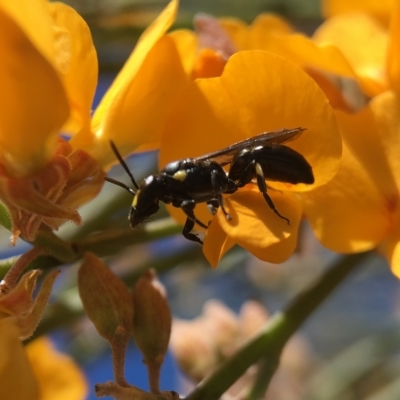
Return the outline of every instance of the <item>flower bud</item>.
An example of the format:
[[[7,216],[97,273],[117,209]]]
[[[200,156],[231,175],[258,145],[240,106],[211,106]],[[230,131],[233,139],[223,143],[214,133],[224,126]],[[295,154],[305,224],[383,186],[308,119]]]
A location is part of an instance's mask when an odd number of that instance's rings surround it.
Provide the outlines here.
[[[148,271],[137,282],[133,290],[133,300],[135,308],[133,335],[136,343],[144,356],[144,361],[147,365],[154,362],[161,364],[167,351],[171,330],[171,315],[166,297],[164,288],[156,278],[154,272]]]
[[[121,326],[129,335],[132,330],[132,325],[134,310],[131,299],[131,295],[125,284],[101,261],[93,253],[86,253],[84,261],[79,270],[78,275],[78,287],[80,296],[86,313],[95,326],[99,334],[111,342],[115,339],[115,335],[120,335]]]

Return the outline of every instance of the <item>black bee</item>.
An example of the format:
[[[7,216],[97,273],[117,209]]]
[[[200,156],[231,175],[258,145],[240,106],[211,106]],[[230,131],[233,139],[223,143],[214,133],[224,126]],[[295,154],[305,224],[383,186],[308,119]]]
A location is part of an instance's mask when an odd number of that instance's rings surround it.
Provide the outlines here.
[[[267,192],[266,180],[295,184],[300,183],[311,184],[315,182],[311,166],[301,154],[282,144],[300,135],[306,129],[302,128],[294,128],[262,133],[258,135],[233,144],[223,149],[194,158],[189,158],[175,161],[168,164],[156,175],[151,175],[144,179],[139,186],[115,146],[111,141],[112,150],[130,177],[135,190],[118,181],[105,177],[106,181],[119,185],[131,193],[134,197],[128,218],[130,225],[134,227],[141,223],[158,211],[160,201],[182,209],[187,217],[182,233],[185,238],[202,244],[201,240],[191,232],[195,224],[207,229],[205,224],[196,218],[194,210],[197,203],[206,203],[211,213],[215,214],[216,208],[221,207],[227,219],[231,218],[224,207],[223,194],[232,194],[242,187],[251,182],[256,183],[268,205],[279,217],[290,223],[288,219],[280,214]],[[229,165],[229,172],[224,171],[223,167]]]

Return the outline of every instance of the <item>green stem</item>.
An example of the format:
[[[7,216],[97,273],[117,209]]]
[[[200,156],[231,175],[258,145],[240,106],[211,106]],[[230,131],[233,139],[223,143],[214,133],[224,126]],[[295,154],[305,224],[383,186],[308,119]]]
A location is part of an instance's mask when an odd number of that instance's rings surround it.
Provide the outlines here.
[[[166,219],[159,220],[146,224],[143,229],[134,229],[129,228],[103,232],[101,233],[91,235],[84,239],[80,240],[73,245],[79,257],[83,255],[87,251],[91,251],[99,256],[103,256],[115,253],[129,245],[144,243],[173,235],[181,232],[182,227],[172,220],[172,218],[164,218]]]
[[[38,236],[38,243],[34,243],[49,249],[50,256],[41,256],[31,262],[29,268],[46,270],[60,266],[65,264],[66,260],[70,263],[80,260],[86,251],[91,251],[95,253],[100,257],[116,254],[128,245],[139,244],[166,237],[168,237],[181,232],[182,227],[176,223],[170,218],[163,219],[148,223],[143,229],[133,230],[129,228],[93,234],[72,244],[49,234],[46,232]],[[3,265],[10,265],[14,258],[6,260],[2,260]],[[0,279],[4,273],[0,263]]]
[[[261,359],[269,359],[269,364],[263,379],[266,383],[262,389],[257,381],[256,390],[264,392],[278,365],[280,356],[283,348],[291,336],[307,318],[359,264],[363,260],[371,254],[367,252],[343,257],[312,284],[304,290],[282,311],[274,315],[259,334],[242,347],[235,355],[221,365],[210,375],[200,382],[193,392],[188,395],[184,400],[217,400],[225,393],[234,382],[244,374],[249,367]],[[255,392],[249,395],[254,398]]]
[[[276,359],[269,359],[268,357],[264,357],[260,363],[257,372],[257,376],[254,384],[248,396],[248,400],[258,400],[264,397],[264,395],[269,385],[271,380],[277,369],[279,365],[279,357]]]

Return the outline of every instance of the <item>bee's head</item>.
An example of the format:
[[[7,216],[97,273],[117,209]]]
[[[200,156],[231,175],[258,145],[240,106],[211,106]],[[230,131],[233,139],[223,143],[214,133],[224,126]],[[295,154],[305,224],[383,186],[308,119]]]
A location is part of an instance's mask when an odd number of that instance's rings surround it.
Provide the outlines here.
[[[151,216],[156,213],[159,209],[159,199],[160,185],[157,179],[152,175],[144,180],[141,184],[134,197],[131,208],[129,214],[128,219],[132,228],[135,227],[146,220]]]

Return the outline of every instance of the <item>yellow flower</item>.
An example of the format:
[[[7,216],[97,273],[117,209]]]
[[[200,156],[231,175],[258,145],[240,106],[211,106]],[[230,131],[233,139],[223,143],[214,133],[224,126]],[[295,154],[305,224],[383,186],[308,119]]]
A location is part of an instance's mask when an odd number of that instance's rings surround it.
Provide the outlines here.
[[[174,21],[179,0],[173,0],[142,35],[134,51],[90,119],[91,104],[97,80],[97,59],[88,27],[73,9],[60,3],[47,3],[42,0],[26,1],[32,9],[32,17],[4,0],[0,5],[4,42],[3,51],[4,57],[10,64],[3,63],[0,73],[8,97],[3,97],[3,109],[7,110],[0,119],[0,145],[3,151],[0,161],[0,198],[8,208],[12,219],[13,244],[20,233],[26,240],[33,240],[39,228],[46,224],[50,229],[55,229],[68,219],[79,224],[81,220],[76,208],[93,198],[102,187],[104,174],[103,170],[116,161],[110,149],[110,139],[114,141],[123,155],[139,150],[156,148],[159,144],[165,121],[175,98],[186,85],[188,81],[173,40],[165,33]],[[10,79],[8,71],[15,67],[18,72]],[[68,142],[59,135],[67,134],[72,137]],[[36,29],[39,20],[41,29]]]
[[[72,138],[72,144],[84,139],[86,144],[96,142],[93,155],[105,165],[111,161],[108,140],[112,137],[123,154],[136,150],[155,148],[161,140],[160,167],[174,160],[202,154],[265,131],[302,126],[308,130],[292,144],[312,165],[316,179],[316,186],[322,185],[334,175],[341,150],[340,139],[331,110],[323,93],[299,68],[265,52],[239,53],[232,56],[236,49],[230,46],[230,39],[220,34],[220,26],[208,34],[219,39],[217,48],[208,48],[206,35],[195,36],[191,31],[183,30],[165,34],[175,16],[178,3],[173,0],[142,36],[137,47],[94,114],[92,134]],[[292,225],[286,226],[283,220],[273,222],[267,205],[257,191],[247,190],[243,205],[241,192],[227,201],[227,207],[235,210],[233,221],[227,225],[224,217],[218,212],[207,234],[204,249],[211,264],[215,265],[226,250],[234,243],[238,243],[261,258],[278,262],[287,258],[295,247],[298,224],[301,216],[301,208],[294,192],[306,190],[305,185],[299,185],[294,189],[284,184],[271,184],[276,190],[271,195],[278,208],[290,219]],[[259,26],[250,36],[255,42],[259,41],[263,27],[272,23],[273,32],[290,33],[290,27],[275,17],[262,17],[256,22]],[[208,221],[211,215],[199,208],[199,218]],[[238,100],[231,100],[228,85],[235,89]],[[170,208],[171,214],[183,222],[183,214]],[[221,75],[221,80],[202,79]],[[241,217],[237,230],[236,210]],[[256,64],[251,64],[252,56]]]
[[[110,150],[110,139],[114,141],[122,155],[126,155],[136,150],[143,150],[154,149],[158,147],[165,122],[171,106],[179,93],[186,86],[188,79],[184,72],[174,41],[165,33],[174,22],[179,4],[178,0],[172,0],[158,17],[145,31],[141,36],[134,50],[94,113],[92,123],[92,130],[83,135],[76,136],[71,140],[71,144],[83,148],[88,148],[89,153],[104,166],[115,163],[115,157]]]
[[[28,357],[33,373],[36,378],[40,394],[39,400],[84,400],[88,392],[88,386],[82,372],[71,358],[67,355],[56,350],[50,340],[45,337],[40,337],[29,344],[26,348]]]
[[[317,235],[325,246],[339,252],[356,252],[376,248],[385,254],[395,273],[400,276],[399,223],[398,200],[399,184],[397,175],[399,144],[400,45],[400,1],[394,1],[389,31],[367,15],[346,14],[331,18],[317,31],[312,40],[301,34],[293,33],[287,25],[275,17],[264,15],[249,26],[237,20],[223,19],[216,26],[214,21],[202,26],[197,37],[182,31],[173,35],[180,47],[186,71],[195,70],[194,77],[220,76],[217,66],[222,57],[227,63],[220,79],[197,81],[183,94],[179,112],[175,111],[167,126],[166,137],[161,150],[161,166],[171,159],[184,155],[180,148],[193,146],[197,149],[188,155],[195,155],[229,144],[228,140],[220,142],[219,132],[226,132],[225,137],[232,136],[231,143],[244,137],[253,136],[257,130],[238,137],[236,132],[243,127],[242,114],[246,115],[246,123],[251,119],[239,109],[241,104],[254,104],[231,93],[236,81],[226,79],[222,85],[218,82],[229,75],[229,66],[233,65],[235,57],[245,57],[245,49],[260,49],[270,51],[296,64],[309,74],[326,94],[334,108],[344,140],[344,155],[338,174],[327,184],[313,187],[311,191],[302,191],[300,195],[307,215]],[[204,247],[211,264],[215,265],[221,255],[236,242],[263,259],[282,261],[294,237],[277,229],[266,230],[267,222],[263,221],[262,202],[256,205],[257,190],[238,193],[225,200],[228,212],[236,211],[239,218],[229,223],[220,212],[208,228]],[[270,104],[255,95],[251,88],[266,87],[270,93],[271,85],[269,81],[252,86],[250,74],[243,73],[235,78],[246,82],[246,88],[260,104]],[[273,197],[278,209],[283,209],[295,221],[301,207],[289,206],[285,209],[285,190],[280,188],[283,192]],[[211,42],[210,37],[218,38],[219,48],[212,48],[212,53],[202,49],[198,56],[188,50]],[[367,107],[367,98],[357,98],[351,90],[358,85],[367,95],[376,96]],[[269,108],[273,111],[283,103],[278,93],[272,90],[277,106]],[[231,42],[229,46],[221,30],[221,26]],[[327,135],[324,144],[337,139]],[[264,111],[265,119],[271,116],[269,109]],[[199,213],[200,219],[208,220],[206,214]],[[170,139],[177,136],[179,147]],[[308,110],[303,114],[312,116],[314,111]],[[221,92],[230,94],[229,102]],[[197,135],[201,136],[201,142],[193,139]],[[293,97],[302,100],[294,91]],[[309,143],[313,145],[316,141],[313,137]],[[302,151],[308,161],[307,150]],[[308,127],[307,122],[301,122],[302,126]],[[174,143],[176,150],[172,149],[170,143]],[[343,113],[350,110],[354,115]],[[216,118],[219,123],[209,122]],[[280,121],[291,121],[282,117]],[[307,130],[301,138],[306,138]],[[231,114],[225,110],[234,110]],[[209,126],[215,126],[215,132]]]
[[[229,58],[221,77],[194,80],[184,91],[175,104],[163,134],[160,152],[160,165],[164,166],[172,160],[198,156],[227,146],[237,141],[254,136],[259,133],[284,128],[304,127],[307,131],[288,145],[303,155],[313,168],[315,183],[312,187],[317,187],[327,182],[336,172],[341,152],[341,141],[331,107],[323,93],[311,78],[293,64],[268,52],[260,51],[240,51]],[[268,181],[269,186],[274,189],[268,192],[281,214],[290,219],[290,225],[273,213],[257,189],[247,187],[226,199],[226,209],[232,216],[232,221],[228,221],[220,209],[212,219],[206,208],[201,206],[196,208],[196,214],[203,223],[212,220],[205,237],[204,250],[211,265],[215,266],[226,250],[237,243],[262,259],[277,262],[287,259],[293,251],[296,243],[298,226],[302,211],[296,193],[311,189],[306,184],[292,185]],[[178,220],[183,221],[183,213],[170,207],[170,211]]]
[[[341,14],[327,20],[317,31],[313,39],[320,43],[330,43],[338,48],[352,67],[363,90],[368,94],[374,96],[367,105],[352,113],[343,112],[346,108],[338,107],[335,113],[343,139],[343,156],[338,173],[332,180],[322,187],[302,195],[304,210],[317,236],[323,245],[336,252],[353,253],[372,249],[376,249],[386,257],[394,273],[400,277],[399,240],[399,230],[400,214],[398,209],[400,181],[398,170],[398,153],[400,149],[400,121],[398,117],[400,108],[399,98],[400,90],[400,2],[396,0],[392,3],[390,29],[380,25],[370,15],[349,13]]]
[[[370,96],[378,95],[391,88],[399,92],[400,86],[400,45],[400,4],[399,0],[393,0],[386,7],[387,14],[391,16],[389,29],[375,20],[372,16],[362,13],[346,13],[330,18],[319,27],[313,36],[313,40],[320,45],[328,43],[337,47],[346,58],[355,72],[365,93]],[[381,9],[385,10],[385,5],[378,4]]]
[[[80,148],[74,147],[59,136],[63,133],[78,134],[88,129],[90,120],[90,107],[97,79],[97,61],[88,27],[73,9],[60,3],[49,4],[42,0],[12,2],[0,1],[0,29],[2,62],[0,68],[0,79],[3,88],[0,103],[3,111],[0,118],[0,199],[8,207],[12,221],[12,244],[21,233],[26,240],[33,240],[42,223],[54,229],[68,219],[80,224],[80,217],[75,208],[96,195],[101,188],[104,174],[96,161]]]
[[[70,358],[55,351],[48,339],[44,338],[37,339],[24,348],[18,337],[20,332],[11,320],[2,318],[0,322],[0,344],[1,348],[0,377],[0,390],[3,396],[7,394],[7,398],[29,400],[68,400],[82,400],[86,398],[87,390],[87,384],[80,370]]]
[[[260,49],[272,52],[293,62],[306,71],[319,85],[329,99],[333,107],[348,110],[355,108],[358,104],[353,104],[354,100],[348,96],[345,90],[353,82],[358,83],[358,76],[352,65],[341,51],[334,45],[328,42],[319,43],[301,33],[295,32],[285,21],[278,17],[264,14],[254,20],[252,24],[248,26],[237,20],[227,20],[222,19],[221,24],[235,44],[240,49]]]
[[[209,50],[204,50],[210,45],[215,59],[222,56],[226,59],[236,51],[255,49],[266,50],[281,56],[295,63],[305,70],[322,88],[334,107],[347,111],[355,111],[363,107],[367,101],[364,95],[371,96],[381,93],[391,87],[399,87],[399,32],[400,6],[397,0],[389,8],[389,3],[385,9],[386,15],[391,10],[390,32],[370,15],[358,13],[346,13],[331,18],[321,25],[311,39],[295,31],[283,19],[271,14],[261,14],[250,26],[237,19],[225,18],[218,20],[206,19],[197,25],[197,35],[189,41],[188,34],[181,32],[175,35],[177,40],[187,43],[181,46],[186,65],[190,65],[195,72],[195,77],[209,76],[207,66],[214,65]],[[196,54],[195,50],[188,51],[188,43],[192,43],[190,47],[202,49]],[[353,8],[353,3],[347,2],[349,10]],[[230,41],[229,47],[226,41]],[[198,73],[198,69],[204,74]]]
[[[329,18],[336,15],[341,14],[348,13],[346,14],[355,13],[364,13],[369,14],[373,16],[385,24],[389,21],[391,9],[394,0],[383,0],[378,2],[374,0],[354,0],[350,1],[342,0],[322,0],[321,3],[322,12],[325,18]]]
[[[32,270],[26,273],[18,280],[19,272],[33,259],[40,254],[40,250],[32,249],[20,257],[6,275],[0,286],[0,342],[2,347],[0,361],[0,391],[7,394],[9,398],[22,399],[83,399],[86,392],[86,385],[84,379],[78,369],[68,357],[59,355],[53,350],[46,339],[38,339],[27,346],[30,362],[28,362],[25,352],[22,346],[21,341],[31,337],[42,317],[54,283],[59,271],[52,271],[44,279],[34,298],[37,281],[41,270]]]
[[[7,394],[11,398],[29,400],[39,400],[39,392],[38,385],[24,349],[18,337],[18,328],[10,320],[4,319],[0,319],[0,345],[1,349],[0,376],[0,388],[2,395]]]
[[[370,106],[352,116],[338,111],[336,114],[343,138],[344,147],[342,161],[337,175],[323,187],[303,195],[305,213],[321,243],[333,251],[345,253],[354,253],[376,248],[386,257],[394,273],[400,277],[400,221],[399,198],[400,182],[399,167],[400,137],[400,121],[399,117],[400,103],[398,95],[393,92],[388,91],[372,99]]]

